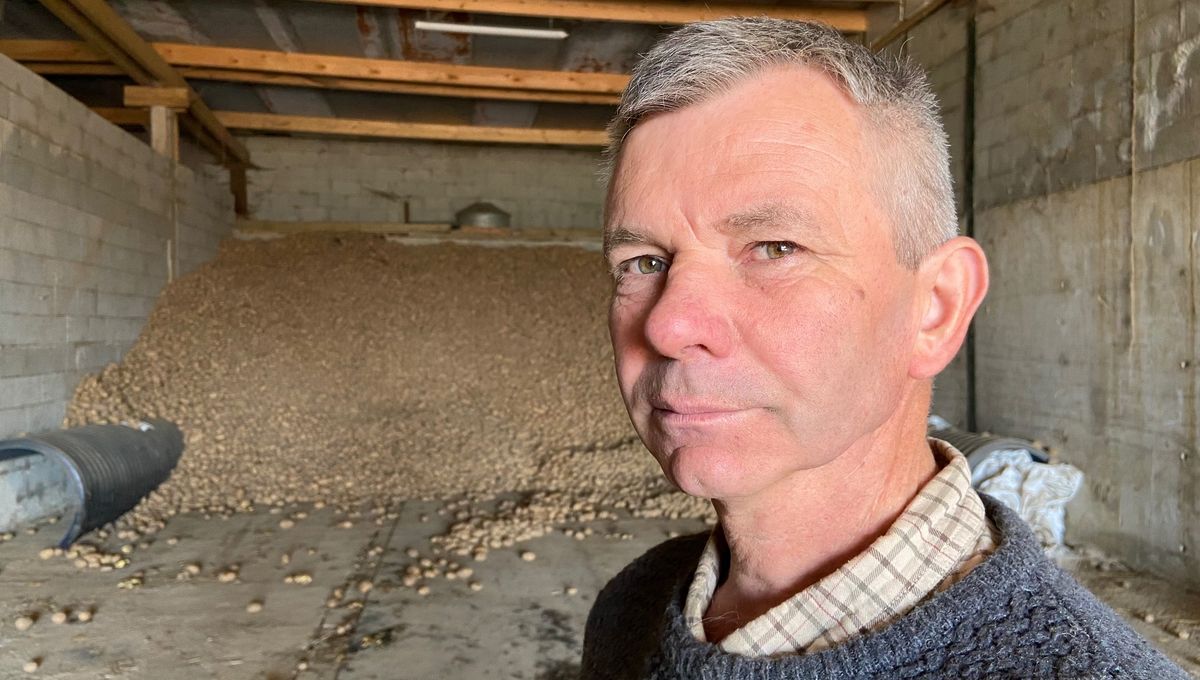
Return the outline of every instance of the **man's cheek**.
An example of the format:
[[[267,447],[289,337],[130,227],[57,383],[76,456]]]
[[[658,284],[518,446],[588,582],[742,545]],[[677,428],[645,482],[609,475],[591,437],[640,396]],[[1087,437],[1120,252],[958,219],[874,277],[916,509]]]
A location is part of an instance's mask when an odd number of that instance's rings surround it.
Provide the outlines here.
[[[632,412],[635,406],[634,402],[634,391],[637,380],[645,365],[644,350],[637,344],[630,341],[631,337],[627,329],[614,329],[613,338],[615,369],[619,389],[627,408]]]
[[[868,338],[861,335],[860,315],[853,306],[841,307],[835,302],[811,299],[802,304],[763,320],[757,326],[757,361],[782,384],[792,398],[815,405],[838,398],[840,387],[865,360],[863,344]]]

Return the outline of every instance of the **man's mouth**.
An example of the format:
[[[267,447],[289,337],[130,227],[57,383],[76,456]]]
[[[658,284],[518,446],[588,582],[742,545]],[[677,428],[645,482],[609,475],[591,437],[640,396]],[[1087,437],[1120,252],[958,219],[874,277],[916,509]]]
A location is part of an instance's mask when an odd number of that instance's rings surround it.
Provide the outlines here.
[[[700,425],[716,423],[729,419],[745,412],[747,409],[726,404],[691,400],[674,400],[652,399],[651,404],[652,408],[651,417],[667,425],[681,426],[688,425]]]

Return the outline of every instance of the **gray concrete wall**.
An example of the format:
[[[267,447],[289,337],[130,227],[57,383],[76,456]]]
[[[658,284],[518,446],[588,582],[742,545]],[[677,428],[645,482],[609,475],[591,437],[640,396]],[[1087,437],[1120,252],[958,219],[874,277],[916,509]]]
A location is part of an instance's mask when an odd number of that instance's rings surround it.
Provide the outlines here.
[[[990,257],[993,287],[976,320],[976,413],[979,429],[1039,439],[1086,473],[1085,488],[1069,508],[1068,539],[1097,544],[1132,564],[1198,587],[1200,580],[1200,437],[1197,310],[1200,299],[1200,119],[1200,5],[1186,0],[1013,0],[981,4],[976,26],[974,231]],[[940,93],[956,79],[940,70],[951,25],[964,10],[943,9],[912,35],[907,49],[930,68]],[[939,408],[954,394],[942,387]]]
[[[0,437],[58,427],[79,378],[119,359],[135,340],[168,276],[168,241],[175,238],[172,204],[178,216],[178,274],[186,273],[214,255],[219,238],[230,233],[233,223],[232,199],[219,182],[156,155],[148,146],[88,111],[85,106],[11,60],[0,55]]]
[[[399,141],[362,141],[272,137],[250,137],[248,147],[259,168],[248,172],[250,210],[254,218],[265,220],[403,222],[405,201],[409,201],[411,221],[446,223],[462,208],[480,199],[492,202],[512,215],[513,227],[600,228],[602,192],[598,183],[599,155],[596,151],[556,148]]]

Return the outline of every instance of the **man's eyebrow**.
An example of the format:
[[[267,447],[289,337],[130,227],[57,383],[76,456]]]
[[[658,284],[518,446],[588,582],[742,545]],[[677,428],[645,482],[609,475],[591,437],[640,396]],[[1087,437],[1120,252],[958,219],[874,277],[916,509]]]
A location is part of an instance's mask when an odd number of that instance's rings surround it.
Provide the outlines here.
[[[760,229],[785,226],[806,230],[812,230],[816,225],[810,212],[800,207],[783,203],[771,202],[729,215],[719,224],[719,229],[726,232],[743,232],[752,233]]]
[[[649,241],[644,235],[640,233],[625,227],[616,227],[605,231],[603,238],[603,253],[606,258],[610,255],[611,251],[620,246],[628,244],[644,244]]]
[[[776,202],[770,202],[731,214],[718,223],[717,229],[725,233],[737,233],[752,234],[757,231],[781,227],[791,227],[803,231],[815,230],[815,222],[810,212],[798,206]],[[628,244],[643,245],[651,242],[648,237],[634,228],[619,226],[605,231],[603,239],[603,252],[606,259],[616,247]]]

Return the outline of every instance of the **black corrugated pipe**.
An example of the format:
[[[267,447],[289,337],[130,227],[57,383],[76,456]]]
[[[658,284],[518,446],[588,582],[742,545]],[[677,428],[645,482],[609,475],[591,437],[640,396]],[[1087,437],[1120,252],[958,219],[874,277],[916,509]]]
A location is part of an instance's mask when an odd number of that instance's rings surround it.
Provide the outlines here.
[[[1041,463],[1049,463],[1049,457],[1034,442],[1016,437],[1008,437],[962,430],[951,426],[943,429],[929,431],[927,435],[947,442],[952,445],[965,456],[972,471],[993,452],[1004,450],[1027,450],[1034,461]]]
[[[0,441],[0,476],[5,482],[0,489],[0,524],[32,523],[49,515],[50,511],[61,512],[68,521],[60,546],[65,548],[83,534],[117,519],[168,478],[184,449],[182,433],[176,425],[166,420],[151,419],[116,425],[92,425],[44,433],[23,438]]]

